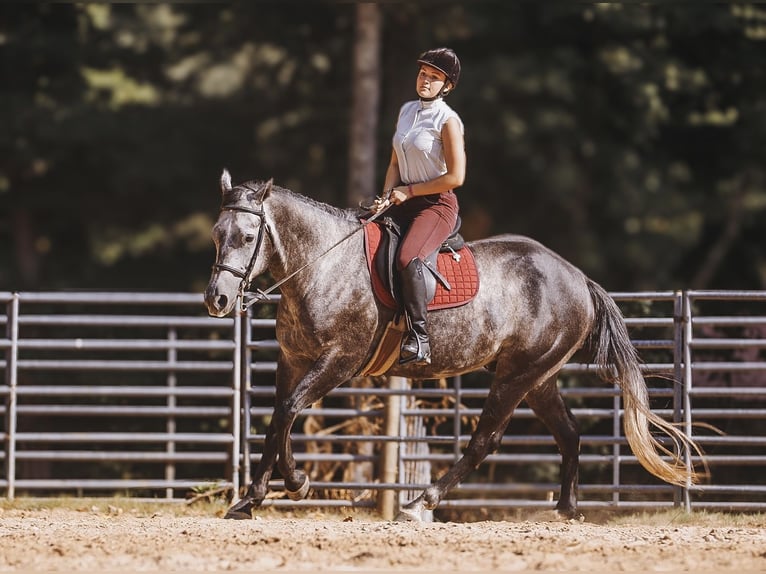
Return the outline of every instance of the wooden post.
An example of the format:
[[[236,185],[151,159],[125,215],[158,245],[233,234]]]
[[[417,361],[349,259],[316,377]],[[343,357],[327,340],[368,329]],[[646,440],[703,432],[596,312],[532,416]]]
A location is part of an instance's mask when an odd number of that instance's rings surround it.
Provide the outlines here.
[[[383,447],[381,481],[385,484],[390,484],[396,482],[398,473],[399,460],[399,442],[395,440],[386,441]],[[385,414],[385,436],[390,437],[398,437],[400,433],[400,425],[402,396],[397,394],[387,395]],[[384,520],[393,520],[397,511],[397,492],[389,489],[382,489],[378,501],[378,510]],[[400,390],[406,388],[407,378],[391,376],[389,380],[389,390]]]

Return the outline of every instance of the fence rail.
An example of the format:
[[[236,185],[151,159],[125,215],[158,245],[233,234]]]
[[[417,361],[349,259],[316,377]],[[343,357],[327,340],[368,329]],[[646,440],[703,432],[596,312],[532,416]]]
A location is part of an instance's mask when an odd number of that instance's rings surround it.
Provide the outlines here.
[[[237,492],[250,481],[271,415],[277,349],[272,308],[280,297],[274,296],[237,318],[215,319],[205,316],[201,295],[164,293],[0,293],[5,313],[0,315],[0,367],[6,376],[0,390],[2,489],[7,497],[69,493],[179,499],[213,486]],[[633,342],[641,354],[653,407],[660,415],[683,426],[706,450],[709,475],[700,485],[678,488],[657,481],[641,468],[622,435],[620,389],[600,384],[591,365],[573,361],[564,367],[559,380],[563,395],[581,425],[580,507],[637,508],[683,505],[692,508],[764,510],[766,503],[766,291],[684,291],[611,294],[624,311]],[[280,506],[373,507],[392,495],[401,503],[414,495],[459,458],[487,394],[491,374],[478,371],[450,379],[406,383],[381,377],[349,381],[301,414],[294,429],[296,459],[308,469],[313,489],[310,499],[295,503],[286,497],[269,498],[265,504]],[[528,408],[518,408],[497,452],[440,504],[439,512],[489,512],[495,509],[550,508],[558,490],[558,454],[553,439]],[[283,487],[277,474],[271,484],[278,492]],[[688,464],[700,461],[686,452]]]

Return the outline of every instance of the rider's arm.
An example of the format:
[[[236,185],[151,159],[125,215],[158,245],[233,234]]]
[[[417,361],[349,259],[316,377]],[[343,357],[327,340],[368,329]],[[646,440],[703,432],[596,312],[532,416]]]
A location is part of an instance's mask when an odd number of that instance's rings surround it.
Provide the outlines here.
[[[463,134],[458,119],[450,118],[444,125],[441,132],[447,172],[440,176],[428,181],[407,186],[401,185],[396,187],[392,196],[397,202],[401,202],[413,196],[420,195],[427,195],[445,192],[457,188],[463,184],[466,170],[466,158]]]
[[[383,190],[384,196],[390,190],[401,183],[398,160],[395,150],[392,149],[391,159],[385,174]]]

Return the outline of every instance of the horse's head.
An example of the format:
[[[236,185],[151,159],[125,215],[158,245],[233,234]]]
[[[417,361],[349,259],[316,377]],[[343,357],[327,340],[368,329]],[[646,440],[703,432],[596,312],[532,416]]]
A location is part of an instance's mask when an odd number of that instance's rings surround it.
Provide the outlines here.
[[[222,203],[219,217],[212,230],[212,237],[216,247],[216,258],[209,283],[205,292],[205,304],[211,316],[222,317],[231,312],[238,299],[242,295],[252,279],[265,271],[269,259],[262,246],[267,230],[263,203],[272,190],[272,180],[265,182],[248,182],[232,188],[229,172],[224,169],[221,178]]]

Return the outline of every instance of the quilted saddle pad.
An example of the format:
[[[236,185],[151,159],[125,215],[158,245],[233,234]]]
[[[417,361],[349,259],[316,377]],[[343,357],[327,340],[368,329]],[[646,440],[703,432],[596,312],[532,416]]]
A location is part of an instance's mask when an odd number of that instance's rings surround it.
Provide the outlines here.
[[[437,269],[444,277],[451,286],[451,290],[447,290],[438,280],[436,283],[436,291],[433,299],[428,305],[428,310],[436,310],[457,307],[465,304],[475,297],[479,286],[479,279],[474,256],[469,247],[466,245],[456,252],[461,256],[458,262],[452,252],[439,252],[437,259]],[[381,231],[379,225],[375,224],[364,225],[366,259],[372,282],[373,291],[380,302],[388,308],[396,310],[398,306],[377,271],[374,263],[376,254],[381,244]]]

